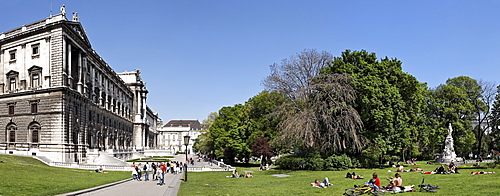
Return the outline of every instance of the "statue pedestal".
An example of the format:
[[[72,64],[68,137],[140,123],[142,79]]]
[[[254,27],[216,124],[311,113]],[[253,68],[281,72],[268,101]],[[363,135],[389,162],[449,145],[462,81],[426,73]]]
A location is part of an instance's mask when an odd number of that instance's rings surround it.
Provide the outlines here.
[[[457,162],[457,160],[456,155],[450,156],[445,156],[441,155],[437,160],[437,162],[444,163],[450,163],[452,161]]]

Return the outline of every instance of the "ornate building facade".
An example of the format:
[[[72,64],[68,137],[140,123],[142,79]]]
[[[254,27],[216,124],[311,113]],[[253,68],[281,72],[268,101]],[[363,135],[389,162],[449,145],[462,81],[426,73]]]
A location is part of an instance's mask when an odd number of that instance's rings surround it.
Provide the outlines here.
[[[184,152],[185,150],[184,144],[183,137],[187,135],[190,136],[190,141],[188,146],[188,152],[193,152],[192,147],[195,141],[201,133],[202,128],[198,120],[171,120],[166,124],[158,129],[158,148],[164,149],[171,154],[178,152]]]
[[[146,104],[147,92],[145,84],[137,71],[118,74],[93,50],[84,30],[75,14],[70,22],[61,8],[62,13],[0,34],[0,127],[4,127],[4,131],[0,135],[0,153],[36,156],[42,156],[57,162],[80,163],[88,162],[100,152],[108,152],[117,157],[128,156],[135,151],[154,147],[157,135],[156,128],[157,114],[152,112]]]

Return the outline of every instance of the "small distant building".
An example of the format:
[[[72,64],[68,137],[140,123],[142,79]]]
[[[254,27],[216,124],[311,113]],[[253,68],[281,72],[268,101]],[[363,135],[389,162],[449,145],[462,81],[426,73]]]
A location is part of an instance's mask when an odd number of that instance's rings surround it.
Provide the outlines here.
[[[492,127],[490,126],[492,126],[491,121],[492,120],[488,119],[483,120],[480,124],[479,121],[476,120],[478,119],[475,119],[471,121],[473,128],[476,129],[476,127],[480,125],[481,129],[483,129],[485,133],[489,134],[490,133],[492,132]]]
[[[183,136],[190,135],[190,141],[188,147],[188,152],[191,153],[193,152],[192,149],[194,142],[201,133],[200,131],[202,130],[200,122],[197,120],[171,120],[166,124],[158,129],[158,148],[164,149],[168,152],[172,153],[179,152],[184,152],[185,148]]]

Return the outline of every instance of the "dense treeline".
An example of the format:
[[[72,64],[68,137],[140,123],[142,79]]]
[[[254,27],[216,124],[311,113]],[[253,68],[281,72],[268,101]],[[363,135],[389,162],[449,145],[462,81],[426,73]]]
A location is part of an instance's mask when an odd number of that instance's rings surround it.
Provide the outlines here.
[[[236,160],[248,162],[251,157],[260,157],[264,163],[273,155],[282,154],[291,154],[279,161],[289,166],[298,164],[305,169],[325,169],[340,168],[339,164],[368,167],[378,165],[380,161],[404,161],[412,158],[431,159],[443,150],[448,124],[452,125],[457,156],[466,156],[471,153],[479,155],[498,151],[500,136],[500,87],[488,82],[478,81],[466,76],[461,76],[448,79],[445,83],[431,89],[411,75],[402,71],[402,62],[395,58],[377,58],[374,52],[345,50],[339,57],[314,50],[305,50],[284,60],[279,64],[271,64],[271,73],[263,82],[266,90],[251,98],[244,104],[221,108],[218,113],[212,113],[204,122],[205,132],[194,145],[200,152],[232,162]],[[315,164],[320,161],[321,167]],[[308,163],[315,159],[315,163]]]

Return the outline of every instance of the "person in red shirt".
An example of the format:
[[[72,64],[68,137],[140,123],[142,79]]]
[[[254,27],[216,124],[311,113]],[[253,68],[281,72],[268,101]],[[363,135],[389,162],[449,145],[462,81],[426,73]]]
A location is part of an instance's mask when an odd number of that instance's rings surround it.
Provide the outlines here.
[[[380,182],[381,184],[379,177],[378,179],[378,175],[377,173],[373,173],[372,176],[373,177],[369,182],[374,185],[375,185],[375,189],[379,189],[381,186]]]
[[[160,168],[162,172],[161,171],[161,176],[162,176],[159,183],[157,183],[159,186],[160,184],[160,186],[165,184],[164,181],[164,176],[166,171],[166,167],[162,162],[159,167]]]

